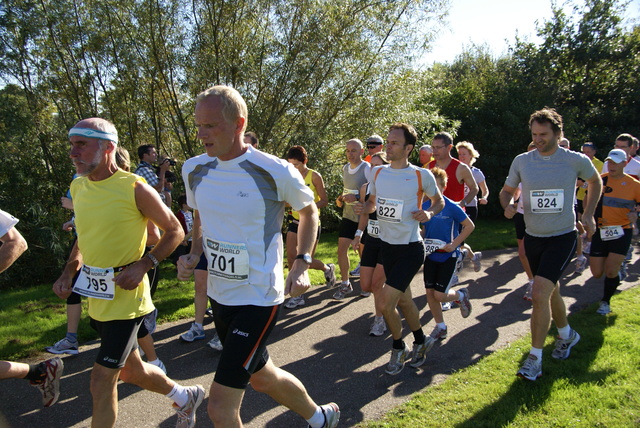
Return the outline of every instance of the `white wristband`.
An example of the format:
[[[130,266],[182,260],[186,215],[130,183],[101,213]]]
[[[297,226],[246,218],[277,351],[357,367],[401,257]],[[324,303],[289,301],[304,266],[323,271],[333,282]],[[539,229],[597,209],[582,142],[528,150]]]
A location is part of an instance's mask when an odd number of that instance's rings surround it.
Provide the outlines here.
[[[357,230],[355,233],[355,237],[361,237],[363,235],[363,231],[361,230]]]

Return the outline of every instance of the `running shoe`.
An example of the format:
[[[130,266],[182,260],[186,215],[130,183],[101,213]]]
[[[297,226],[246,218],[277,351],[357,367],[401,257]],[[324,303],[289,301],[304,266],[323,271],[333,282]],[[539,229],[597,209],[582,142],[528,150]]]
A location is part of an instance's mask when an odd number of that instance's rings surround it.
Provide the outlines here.
[[[533,280],[534,279],[532,279],[530,280],[529,280],[526,286],[526,289],[524,294],[523,299],[528,301],[532,301]]]
[[[441,304],[443,313],[445,311],[446,311],[450,310],[452,307],[452,302],[448,301],[450,302],[442,302]]]
[[[624,260],[627,262],[631,261],[632,259],[633,252],[633,248],[634,247],[630,246],[627,252],[626,256]]]
[[[340,411],[338,405],[334,403],[330,403],[325,405],[320,406],[325,418],[325,423],[322,428],[335,428],[338,424],[340,416]]]
[[[205,338],[205,334],[204,329],[201,329],[194,324],[196,323],[192,323],[190,329],[179,337],[184,341],[188,342],[192,342],[196,340],[201,340]]]
[[[555,344],[555,348],[552,353],[552,357],[558,359],[566,359],[569,357],[571,349],[580,339],[580,335],[572,328],[568,339],[562,339],[558,337]]]
[[[57,342],[52,346],[46,347],[45,350],[50,353],[55,354],[65,354],[76,355],[79,353],[78,348],[78,341],[72,342],[66,337]]]
[[[349,272],[349,275],[353,277],[360,277],[360,262],[355,269]]]
[[[57,357],[44,361],[40,365],[45,373],[45,377],[39,382],[30,381],[31,385],[39,389],[42,395],[43,406],[48,407],[56,403],[60,394],[60,381],[64,368],[64,362],[58,357]]]
[[[579,274],[581,274],[586,268],[587,264],[587,260],[585,256],[582,255],[577,257],[575,265],[575,272]]]
[[[299,306],[301,306],[305,305],[305,301],[303,295],[296,297],[291,297],[284,306],[289,309],[293,309]]]
[[[353,288],[350,282],[345,283],[341,283],[341,285],[339,289],[333,294],[333,298],[337,300],[341,300],[349,294],[353,292]]]
[[[478,272],[480,271],[482,267],[481,263],[482,257],[482,252],[475,252],[473,258],[472,256],[472,261],[474,268],[474,272]]]
[[[395,375],[401,372],[407,359],[411,353],[405,343],[403,349],[392,349],[391,357],[389,362],[386,367],[385,372],[390,375]]]
[[[437,324],[431,333],[430,336],[435,341],[442,340],[446,338],[448,333],[447,327],[443,328],[441,328]]]
[[[360,296],[360,297],[364,297],[364,298],[368,297],[373,293],[369,292],[361,291]]]
[[[596,311],[597,314],[606,315],[612,312],[609,304],[607,302],[601,301],[599,307]]]
[[[328,272],[324,272],[325,282],[326,280],[326,285],[328,288],[332,288],[336,286],[337,282],[335,272],[335,264],[330,263],[326,265],[330,268]]]
[[[184,406],[178,407],[174,402],[173,406],[176,411],[178,417],[176,425],[176,428],[194,428],[196,421],[196,411],[203,401],[205,396],[205,389],[200,385],[187,387],[189,397],[187,402]]]
[[[157,367],[161,369],[164,373],[165,374],[167,374],[166,366],[164,364],[160,359],[158,359],[154,361],[148,361],[148,363]]]
[[[158,312],[157,308],[150,312],[149,314],[145,315],[143,321],[148,332],[150,334],[154,333],[156,329],[157,316]]]
[[[469,296],[469,292],[467,288],[464,288],[459,290],[459,291],[463,296],[461,300],[455,302],[459,305],[462,317],[465,318],[469,317],[470,314],[472,310],[472,306],[469,300],[470,294]]]
[[[627,267],[627,263],[628,262],[624,261],[623,262],[618,273],[618,274],[620,281],[622,281],[628,276]]]
[[[585,240],[583,244],[583,254],[586,255],[590,255],[591,241],[587,241]]]
[[[414,343],[412,353],[412,357],[409,365],[414,368],[418,368],[424,364],[426,360],[426,355],[432,348],[435,342],[435,340],[429,336],[425,336],[424,342],[422,344],[418,344]]]
[[[205,315],[212,317],[213,317],[213,311],[211,307],[208,307],[205,312]]]
[[[208,346],[217,351],[222,351],[223,349],[223,345],[216,331],[213,338],[208,342]]]
[[[529,354],[528,358],[525,361],[521,369],[517,372],[517,376],[529,380],[534,381],[542,376],[542,367],[541,362],[535,355]]]
[[[370,331],[369,335],[378,337],[383,335],[385,333],[386,329],[386,324],[384,319],[381,315],[380,317],[375,317],[372,325]]]

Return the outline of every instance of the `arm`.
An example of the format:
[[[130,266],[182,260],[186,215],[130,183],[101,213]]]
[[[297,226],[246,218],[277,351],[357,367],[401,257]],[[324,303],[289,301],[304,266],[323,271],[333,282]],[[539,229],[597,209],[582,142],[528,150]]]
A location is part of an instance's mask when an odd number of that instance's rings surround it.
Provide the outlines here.
[[[319,173],[313,172],[312,178],[312,182],[315,187],[318,194],[320,198],[320,200],[316,202],[316,208],[320,209],[328,205],[328,198],[322,177]]]
[[[297,236],[297,244],[298,254],[311,254],[317,237],[318,217],[318,211],[316,205],[313,203],[298,211],[300,217]],[[300,296],[309,289],[310,283],[307,271],[309,266],[301,259],[296,259],[293,264],[286,279],[285,290],[285,294],[289,294],[293,297]]]
[[[145,183],[137,182],[135,190],[136,204],[141,213],[148,219],[161,229],[164,233],[154,248],[149,254],[153,256],[159,261],[161,261],[170,255],[184,237],[184,233],[180,224],[175,216],[161,200],[158,193],[151,187]],[[144,257],[128,267],[119,274],[115,279],[115,283],[123,289],[130,290],[138,287],[146,273],[153,267],[153,263],[149,257]]]
[[[489,190],[485,180],[478,184],[482,193],[482,197],[478,199],[479,204],[484,205],[488,203]]]
[[[62,299],[66,299],[71,294],[73,285],[73,278],[82,265],[82,257],[79,251],[77,240],[73,246],[67,262],[61,275],[52,286],[54,293]]]
[[[462,229],[459,234],[451,243],[447,243],[442,249],[447,252],[453,252],[457,248],[468,238],[475,228],[475,224],[468,217],[461,223]]]
[[[434,195],[430,197],[431,203],[431,207],[427,210],[418,210],[412,212],[412,218],[422,223],[424,223],[428,221],[440,212],[444,207],[444,200],[441,193],[439,189]]]
[[[464,207],[474,199],[478,193],[478,186],[474,178],[470,168],[464,164],[460,164],[456,171],[456,177],[459,182],[463,182],[469,189],[469,193],[467,195],[463,200],[462,206]]]
[[[587,193],[583,202],[584,212],[582,216],[582,221],[587,233],[588,237],[592,236],[596,229],[594,215],[596,206],[602,194],[602,180],[600,175],[596,172],[592,177],[586,180],[588,186]]]
[[[27,242],[15,227],[11,227],[7,233],[0,238],[1,245],[0,248],[0,273],[3,272],[11,266],[28,248]]]
[[[194,210],[193,217],[194,215],[192,230],[191,229],[192,237],[192,244],[190,253],[182,256],[178,259],[177,266],[178,272],[177,276],[180,281],[188,281],[190,278],[201,257],[203,251],[202,242],[202,235],[201,222],[198,210]]]
[[[148,220],[147,227],[147,239],[146,246],[153,246],[157,244],[161,237],[160,232],[158,228],[153,222],[149,221]]]
[[[363,232],[367,226],[368,222],[368,213],[359,213],[359,220],[357,230],[354,238],[351,244],[356,251],[359,246]],[[364,204],[365,200],[366,191],[367,183],[362,185],[360,192],[360,199],[358,205]],[[354,213],[355,211],[355,205],[354,207]],[[360,234],[357,233],[360,232]]]
[[[500,193],[499,197],[501,205],[504,210],[504,216],[509,219],[513,218],[517,211],[517,207],[514,201],[514,195],[517,189],[506,185],[504,185]]]

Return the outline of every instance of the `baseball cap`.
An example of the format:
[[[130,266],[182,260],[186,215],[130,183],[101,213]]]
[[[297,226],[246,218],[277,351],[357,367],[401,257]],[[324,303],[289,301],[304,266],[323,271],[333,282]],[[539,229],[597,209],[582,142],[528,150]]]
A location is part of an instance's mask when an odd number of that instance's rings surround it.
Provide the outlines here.
[[[611,160],[615,163],[618,164],[622,162],[626,162],[627,158],[627,155],[623,150],[619,149],[614,149],[609,152],[609,153],[605,161],[610,160]]]
[[[382,137],[376,134],[374,134],[367,138],[366,143],[367,144],[375,144],[380,145],[384,143]]]

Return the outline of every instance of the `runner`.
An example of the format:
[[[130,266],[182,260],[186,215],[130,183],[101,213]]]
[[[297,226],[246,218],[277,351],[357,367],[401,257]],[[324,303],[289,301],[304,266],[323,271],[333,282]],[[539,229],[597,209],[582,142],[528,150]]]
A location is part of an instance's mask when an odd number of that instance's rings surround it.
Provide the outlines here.
[[[463,319],[471,314],[472,306],[469,300],[469,290],[465,288],[455,291],[451,290],[451,281],[460,251],[460,247],[466,238],[476,229],[474,224],[461,207],[447,197],[443,196],[445,207],[429,221],[423,224],[424,229],[423,233],[425,246],[427,254],[424,264],[423,274],[428,304],[436,325],[429,337],[435,341],[447,338],[447,328],[443,315],[441,303],[454,301],[459,305]],[[438,187],[441,192],[446,188],[448,177],[445,171],[436,167],[431,170],[435,177]],[[430,208],[432,201],[425,201],[422,207],[426,210]]]
[[[117,385],[118,379],[167,396],[174,403],[178,416],[177,427],[194,427],[195,413],[205,396],[205,390],[200,386],[184,387],[169,379],[160,368],[142,361],[135,343],[145,316],[154,310],[147,273],[174,250],[184,236],[181,226],[176,218],[161,200],[158,192],[134,174],[118,169],[115,158],[118,136],[114,125],[104,119],[92,118],[79,121],[69,132],[71,147],[70,156],[80,177],[72,182],[71,189],[76,217],[75,221],[78,237],[61,277],[54,283],[54,290],[59,297],[66,299],[72,290],[88,297],[88,309],[92,327],[96,329],[101,339],[100,348],[91,375],[91,392],[93,400],[92,427],[115,426],[118,408]],[[151,252],[144,255],[148,220],[156,224],[164,233]],[[71,280],[79,269],[81,273],[75,284]]]
[[[615,149],[609,152],[606,162],[609,172],[602,174],[604,192],[596,210],[596,216],[598,228],[592,238],[590,254],[591,258],[590,268],[594,278],[600,278],[604,273],[604,292],[597,313],[602,315],[606,315],[611,312],[610,301],[620,283],[619,271],[630,247],[632,236],[632,225],[637,217],[635,209],[636,204],[640,203],[640,182],[624,172],[627,156],[623,150]]]
[[[559,148],[558,143],[562,135],[562,117],[553,109],[546,108],[532,114],[529,123],[533,141],[537,150],[521,154],[513,160],[510,171],[499,198],[507,218],[512,218],[517,210],[512,197],[521,182],[526,230],[524,241],[526,254],[534,275],[533,294],[533,307],[531,319],[532,347],[528,356],[517,375],[533,381],[542,376],[542,350],[552,316],[558,331],[558,337],[552,357],[559,359],[568,359],[572,347],[580,340],[580,336],[568,323],[565,305],[560,294],[558,280],[571,259],[576,247],[575,213],[573,207],[576,179],[581,176],[588,184],[588,191],[584,205],[584,222],[588,233],[592,234],[595,229],[593,214],[602,186],[602,181],[590,160],[582,154]]]
[[[417,135],[414,128],[404,123],[396,123],[390,127],[387,139],[386,153],[390,164],[376,167],[372,174],[370,185],[370,196],[365,204],[358,202],[355,207],[355,213],[370,213],[376,211],[380,229],[382,259],[386,280],[379,294],[379,305],[393,338],[391,357],[385,371],[392,376],[401,372],[407,358],[411,355],[410,365],[417,368],[425,362],[427,353],[433,345],[433,340],[424,335],[420,321],[419,312],[412,298],[410,283],[424,262],[425,251],[420,232],[420,223],[428,222],[432,217],[443,209],[444,203],[433,176],[429,171],[410,164],[407,159],[417,143]],[[403,339],[401,319],[396,307],[399,307],[414,337],[413,352],[408,349]],[[422,210],[423,197],[429,198],[433,204],[429,210]]]
[[[300,173],[305,183],[312,191],[314,195],[314,201],[318,210],[328,205],[328,198],[322,177],[318,172],[307,167],[308,157],[306,150],[301,146],[297,145],[290,148],[287,154],[286,158]],[[290,215],[286,240],[287,265],[292,267],[297,253],[297,234],[299,222],[299,215],[296,210],[292,210]],[[331,263],[327,264],[318,259],[313,258],[316,250],[320,234],[321,228],[319,223],[315,242],[311,254],[312,262],[309,268],[312,269],[321,270],[324,274],[326,286],[330,288],[334,286],[336,281],[335,270],[335,265]],[[291,297],[284,307],[291,309],[305,304],[304,294],[297,297]]]
[[[364,231],[363,235],[356,235],[354,239],[354,246],[359,246],[361,237],[365,245],[362,254],[360,274],[360,286],[363,293],[372,293],[374,297],[374,320],[369,333],[372,336],[382,336],[386,330],[386,324],[378,303],[380,290],[384,284],[385,280],[384,271],[382,264],[380,248],[381,244],[379,236],[379,225],[376,212],[368,214],[361,213],[358,229]],[[389,164],[386,157],[386,153],[380,152],[373,155],[371,159],[371,167]],[[370,197],[368,183],[362,186],[360,192],[360,202],[364,204]]]
[[[224,86],[213,86],[196,97],[195,122],[206,153],[186,161],[183,170],[188,205],[198,210],[201,223],[203,246],[180,258],[178,265],[180,278],[189,277],[204,247],[209,267],[208,290],[217,330],[224,347],[210,389],[208,413],[215,426],[242,426],[240,408],[246,387],[250,382],[254,390],[266,393],[278,402],[302,416],[312,428],[336,427],[341,412],[335,403],[319,406],[312,400],[299,380],[291,374],[275,366],[269,356],[266,345],[270,332],[275,326],[285,294],[297,297],[310,287],[307,270],[312,261],[310,255],[316,236],[318,217],[313,195],[293,166],[287,162],[257,150],[243,142],[243,134],[247,124],[247,106],[237,90]],[[299,212],[298,241],[298,254],[285,282],[283,277],[282,226],[285,202]]]
[[[0,379],[26,379],[41,392],[43,407],[48,407],[56,403],[60,394],[60,380],[62,376],[64,365],[61,359],[56,357],[36,364],[28,364],[10,361],[0,361]],[[4,211],[0,210],[0,273],[9,268],[28,248],[27,242],[15,227],[19,220]]]

